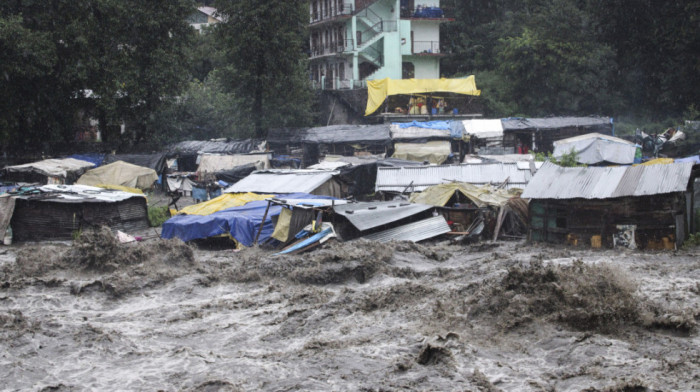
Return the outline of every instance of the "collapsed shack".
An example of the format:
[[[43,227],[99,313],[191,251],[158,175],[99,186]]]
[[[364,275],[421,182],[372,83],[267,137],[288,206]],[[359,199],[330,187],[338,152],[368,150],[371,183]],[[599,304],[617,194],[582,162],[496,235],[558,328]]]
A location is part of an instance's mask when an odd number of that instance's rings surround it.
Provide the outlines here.
[[[412,194],[410,201],[414,203],[421,203],[436,206],[439,213],[444,216],[450,226],[453,234],[476,238],[483,237],[495,240],[502,238],[524,238],[527,227],[527,200],[521,199],[518,195],[523,191],[514,188],[509,190],[496,188],[490,185],[486,185],[479,187],[467,183],[453,182],[429,187],[419,193]]]
[[[149,228],[146,197],[142,195],[81,185],[49,185],[33,188],[22,188],[21,193],[2,195],[2,216],[11,216],[10,223],[15,241],[70,240],[76,233],[88,228],[106,226],[116,231],[132,232]],[[7,227],[0,227],[4,234]],[[7,219],[0,219],[1,223]]]
[[[186,214],[174,216],[163,224],[161,237],[167,239],[178,238],[184,241],[200,240],[223,236],[233,240],[238,244],[249,247],[257,243],[264,243],[271,237],[275,227],[272,218],[282,213],[282,205],[270,203],[269,199],[276,195],[257,195],[252,193],[232,194],[227,193],[209,202],[187,207],[182,212]],[[278,199],[291,200],[300,199],[304,200],[331,199],[331,197],[312,195],[304,193],[292,193],[294,194],[277,195]]]
[[[361,237],[381,242],[385,242],[393,240],[399,240],[416,242],[449,232],[450,228],[444,218],[433,213],[434,207],[429,205],[395,201],[387,202],[371,202],[351,203],[334,207],[332,220],[338,237],[344,241],[355,239]]]
[[[95,166],[93,163],[78,159],[66,158],[64,159],[49,159],[20,165],[8,166],[3,169],[4,180],[12,182],[47,184],[72,184],[84,173]]]
[[[692,217],[694,201],[693,194],[694,180],[698,175],[698,169],[693,170],[693,163],[679,163],[624,167],[581,167],[565,168],[546,162],[534,177],[521,197],[530,199],[529,211],[530,215],[529,241],[542,241],[575,245],[590,244],[594,247],[610,247],[621,246],[646,249],[671,249],[681,246],[688,234],[696,229]]]

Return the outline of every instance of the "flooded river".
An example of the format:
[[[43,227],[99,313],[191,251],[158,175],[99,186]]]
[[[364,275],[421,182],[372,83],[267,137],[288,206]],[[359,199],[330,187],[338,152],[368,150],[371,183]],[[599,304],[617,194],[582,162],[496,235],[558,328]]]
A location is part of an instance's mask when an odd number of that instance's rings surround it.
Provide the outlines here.
[[[469,245],[442,243],[419,245],[407,243],[380,244],[361,241],[329,244],[312,253],[277,258],[260,249],[207,251],[192,249],[177,241],[150,240],[134,246],[117,245],[97,235],[81,244],[15,245],[0,249],[0,377],[3,390],[318,391],[472,390],[477,391],[688,391],[700,389],[700,344],[696,324],[700,316],[700,248],[660,253],[608,250],[599,251],[525,245],[519,242]]]

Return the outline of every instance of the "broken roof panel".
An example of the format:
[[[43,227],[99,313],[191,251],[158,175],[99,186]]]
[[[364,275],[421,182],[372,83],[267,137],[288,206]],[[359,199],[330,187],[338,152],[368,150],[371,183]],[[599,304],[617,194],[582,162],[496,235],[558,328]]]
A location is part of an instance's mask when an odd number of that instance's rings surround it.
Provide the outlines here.
[[[529,183],[521,197],[528,199],[571,199],[575,198],[592,199],[602,199],[633,196],[643,196],[686,191],[691,173],[693,163],[676,163],[663,165],[606,167],[561,167],[547,161]]]
[[[500,184],[507,180],[506,189],[517,188],[525,188],[532,176],[530,169],[520,169],[516,163],[486,163],[484,164],[467,164],[443,166],[417,166],[397,168],[391,167],[382,167],[378,168],[376,184],[376,191],[385,191],[402,192],[408,187],[416,191],[421,191],[430,186],[456,181],[477,185],[494,184]]]
[[[343,216],[360,231],[364,231],[370,229],[389,223],[395,222],[433,208],[433,206],[422,204],[415,204],[404,202],[393,201],[391,202],[368,202],[348,204],[334,207],[335,213]]]
[[[388,124],[380,124],[378,125],[337,125],[311,128],[306,131],[302,139],[303,143],[314,144],[360,143],[369,144],[389,145],[391,141],[389,126]]]
[[[380,242],[399,241],[407,241],[416,242],[434,237],[452,231],[443,216],[435,216],[419,221],[364,236],[363,239],[371,240]]]
[[[337,171],[317,170],[288,170],[281,169],[275,170],[256,171],[225,190],[224,192],[229,193],[255,192],[262,193],[311,193],[338,173]]]
[[[547,130],[571,127],[612,127],[611,117],[602,117],[592,116],[590,117],[562,117],[540,118],[506,118],[501,120],[504,131],[515,130],[531,130],[535,129],[542,130]]]

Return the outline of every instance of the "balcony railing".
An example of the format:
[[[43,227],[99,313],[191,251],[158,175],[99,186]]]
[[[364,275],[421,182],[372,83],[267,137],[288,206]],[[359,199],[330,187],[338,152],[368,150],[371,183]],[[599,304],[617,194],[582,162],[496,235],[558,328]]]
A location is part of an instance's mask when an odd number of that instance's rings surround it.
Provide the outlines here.
[[[401,8],[400,13],[401,18],[426,19],[452,18],[451,13],[447,10],[437,7],[419,7],[421,6],[412,9],[410,8]]]
[[[331,43],[320,45],[315,45],[311,47],[311,58],[327,55],[331,55],[346,52],[352,52],[354,48],[353,39],[347,39],[336,43]]]
[[[330,5],[330,9],[326,9],[322,11],[312,12],[310,14],[310,19],[309,23],[316,23],[322,21],[331,19],[340,16],[352,15],[353,11],[353,4],[350,2],[344,2],[338,6],[334,3]]]
[[[414,54],[440,54],[440,45],[439,41],[413,41],[412,52]]]

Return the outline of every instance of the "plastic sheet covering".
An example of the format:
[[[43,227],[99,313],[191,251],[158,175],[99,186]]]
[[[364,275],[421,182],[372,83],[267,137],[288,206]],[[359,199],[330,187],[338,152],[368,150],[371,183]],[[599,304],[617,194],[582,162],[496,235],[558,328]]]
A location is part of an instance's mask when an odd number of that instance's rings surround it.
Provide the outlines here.
[[[286,242],[289,238],[289,231],[293,213],[291,209],[287,208],[283,208],[279,216],[272,235],[272,238],[279,240],[277,241]]]
[[[96,186],[101,184],[125,186],[130,188],[147,189],[151,188],[158,178],[158,176],[155,170],[121,161],[117,161],[88,171],[79,178],[76,183],[82,185],[87,185]]]
[[[197,170],[198,175],[201,176],[207,173],[215,173],[233,169],[237,167],[249,164],[255,164],[258,170],[269,169],[270,165],[269,154],[235,154],[231,155],[209,154],[205,154],[201,155],[198,169]]]
[[[157,153],[155,154],[109,154],[104,156],[103,164],[107,164],[121,161],[140,166],[149,168],[154,170],[158,173],[162,173],[167,167],[167,161],[164,153]]]
[[[375,112],[382,104],[385,100],[387,96],[401,94],[410,94],[440,92],[448,92],[467,95],[480,95],[480,90],[476,89],[475,79],[474,74],[466,78],[460,79],[392,79],[387,78],[378,80],[371,80],[367,82],[368,88],[368,98],[365,115],[369,115]]]
[[[605,162],[617,164],[630,164],[634,163],[635,155],[638,148],[635,143],[611,136],[597,133],[592,133],[560,140],[554,142],[554,149],[553,156],[558,158],[572,151],[576,151],[577,155],[577,162],[585,164],[595,164]]]
[[[430,129],[441,130],[450,130],[450,125],[448,121],[428,121],[424,122],[416,121],[411,122],[403,123],[394,123],[391,125],[395,125],[399,128],[409,128],[413,127]]]
[[[163,224],[161,237],[166,239],[177,237],[184,241],[207,238],[224,234],[228,234],[244,246],[252,246],[268,206],[268,201],[260,200],[251,202],[239,207],[234,207],[205,216],[197,215],[178,215],[171,218]],[[269,208],[258,242],[263,242],[270,237],[274,229],[272,217],[280,214],[282,207],[272,204]],[[325,196],[318,196],[302,193],[284,195],[285,199],[330,199]]]
[[[395,143],[395,151],[392,157],[402,159],[420,162],[428,161],[430,163],[439,165],[445,162],[451,153],[450,141],[432,141],[425,143]]]
[[[199,141],[184,141],[168,147],[168,158],[180,154],[197,154],[201,153],[224,154],[243,154],[258,151],[264,151],[266,142],[264,140],[248,139],[242,140],[221,140]]]
[[[309,144],[328,144],[351,143],[356,143],[385,146],[390,145],[391,141],[389,124],[379,124],[377,125],[336,125],[321,127],[311,128],[306,131],[303,137],[303,142]]]
[[[479,138],[503,138],[503,126],[500,119],[470,119],[462,121],[464,129],[464,135],[475,136]]]
[[[419,193],[415,193],[410,197],[410,202],[438,206],[445,206],[455,193],[459,192],[473,202],[479,208],[490,206],[502,206],[506,204],[510,198],[517,195],[522,192],[516,191],[509,191],[501,189],[497,189],[491,185],[487,185],[479,187],[468,183],[458,182],[453,182],[432,186]]]
[[[179,214],[196,215],[208,215],[223,210],[234,207],[242,206],[250,202],[264,200],[275,195],[261,195],[253,193],[227,193],[205,202],[185,207],[179,211]]]
[[[70,158],[87,161],[95,165],[95,167],[98,167],[102,165],[105,157],[105,154],[101,154],[96,153],[92,154],[74,154],[67,157]]]
[[[78,177],[87,170],[95,166],[91,163],[83,160],[69,158],[63,159],[48,159],[36,162],[21,165],[7,166],[4,170],[9,173],[27,173],[32,172],[51,177],[56,177],[68,180],[72,176]]]

